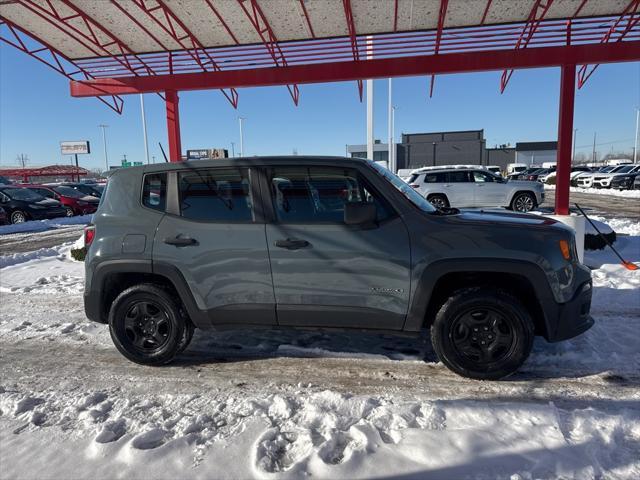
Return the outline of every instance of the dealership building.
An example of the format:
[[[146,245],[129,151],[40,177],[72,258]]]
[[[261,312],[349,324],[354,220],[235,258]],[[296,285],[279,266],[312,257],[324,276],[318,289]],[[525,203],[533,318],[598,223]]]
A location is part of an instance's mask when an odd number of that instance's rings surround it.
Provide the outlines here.
[[[504,171],[509,163],[523,163],[529,165],[540,165],[544,162],[555,161],[557,153],[557,142],[553,141],[516,143],[516,147],[506,146],[487,148],[483,130],[469,130],[467,131],[437,132],[402,134],[400,143],[395,144],[398,169],[413,169],[426,166],[451,165],[487,165],[498,166]],[[388,161],[388,144],[378,141],[374,142],[374,161]],[[366,145],[346,145],[347,155],[351,157],[362,158],[367,158],[367,150]]]

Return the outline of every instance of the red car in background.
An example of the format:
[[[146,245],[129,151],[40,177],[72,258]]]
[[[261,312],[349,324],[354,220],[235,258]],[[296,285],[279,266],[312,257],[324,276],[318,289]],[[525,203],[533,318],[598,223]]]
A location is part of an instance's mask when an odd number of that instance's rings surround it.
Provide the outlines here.
[[[24,184],[19,186],[29,189],[47,198],[51,198],[59,201],[65,208],[67,217],[78,215],[91,214],[97,210],[99,203],[99,199],[93,196],[87,195],[68,186],[60,185],[40,185]]]

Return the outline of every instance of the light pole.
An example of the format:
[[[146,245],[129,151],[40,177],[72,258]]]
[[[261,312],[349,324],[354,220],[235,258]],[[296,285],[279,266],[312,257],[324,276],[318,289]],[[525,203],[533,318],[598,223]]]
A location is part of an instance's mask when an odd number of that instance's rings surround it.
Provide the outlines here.
[[[232,152],[232,158],[235,158],[235,142],[231,142]]]
[[[110,171],[109,170],[107,151],[106,137],[106,133],[105,128],[109,127],[107,126],[109,125],[101,124],[97,126],[102,129],[103,147],[104,151],[105,171],[106,172]]]
[[[244,157],[243,138],[243,121],[247,118],[243,117],[238,117],[239,123],[240,144],[240,157]]]
[[[393,160],[393,168],[392,172],[396,174],[398,169],[397,162],[397,154],[395,142],[395,112],[397,108],[396,106],[392,106],[391,119],[391,148]]]
[[[573,149],[572,156],[572,165],[575,161],[575,157],[576,139],[578,129],[576,129],[578,128],[574,129],[573,140],[573,146],[572,151]]]
[[[145,155],[146,163],[149,164],[149,154],[147,134],[146,120],[144,102],[144,98],[143,94],[140,94],[141,115],[142,119],[143,136],[144,142]]]
[[[634,154],[633,158],[634,164],[639,162],[638,161],[638,142],[639,138],[640,116],[640,108],[636,108],[636,129],[635,133],[634,150]]]
[[[392,97],[392,80],[390,77],[388,80],[388,167],[390,171],[394,172],[394,163],[392,146],[393,136],[393,122],[392,118],[393,114]]]

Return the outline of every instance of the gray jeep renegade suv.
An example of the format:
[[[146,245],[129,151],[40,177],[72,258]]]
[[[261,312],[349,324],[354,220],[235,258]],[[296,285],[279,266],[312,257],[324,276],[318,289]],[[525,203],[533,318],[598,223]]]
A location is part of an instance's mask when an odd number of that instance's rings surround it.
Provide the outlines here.
[[[353,159],[317,157],[276,157],[194,161],[123,169],[112,174],[93,223],[85,232],[88,249],[86,260],[85,311],[90,319],[107,324],[118,351],[134,362],[151,365],[167,364],[188,345],[195,329],[278,327],[332,328],[418,334],[429,328],[433,346],[442,363],[459,374],[478,379],[499,379],[516,371],[529,355],[535,334],[554,342],[574,337],[594,324],[590,316],[591,284],[590,271],[577,261],[573,231],[557,222],[543,217],[512,213],[461,213],[455,209],[436,209],[396,175],[370,161]]]

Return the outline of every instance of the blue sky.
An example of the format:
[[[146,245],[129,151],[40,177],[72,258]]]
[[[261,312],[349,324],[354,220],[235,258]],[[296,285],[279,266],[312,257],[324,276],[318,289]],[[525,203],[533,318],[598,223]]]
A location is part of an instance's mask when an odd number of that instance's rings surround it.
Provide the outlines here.
[[[240,89],[239,109],[235,111],[219,91],[182,92],[180,98],[182,148],[231,148],[232,141],[239,150],[238,115],[246,117],[244,125],[245,155],[291,154],[294,149],[300,154],[344,155],[346,144],[366,142],[365,103],[360,103],[355,82],[300,86],[300,105],[295,107],[285,87]],[[60,140],[90,140],[93,154],[81,157],[81,166],[98,169],[104,165],[100,124],[107,124],[109,164],[118,164],[125,153],[128,160],[144,160],[139,96],[125,96],[124,114],[118,115],[96,100],[70,98],[67,79],[11,47],[0,46],[0,167],[17,165],[17,154],[27,154],[30,166],[69,162],[59,152]],[[504,94],[499,93],[500,72],[442,76],[436,78],[434,97],[428,98],[428,77],[394,79],[394,103],[398,108],[396,115],[396,139],[401,133],[477,129],[484,129],[488,145],[526,141],[555,140],[557,135],[559,69],[530,69],[515,72]],[[590,153],[593,133],[597,131],[598,152],[632,150],[635,128],[635,108],[640,102],[640,63],[601,65],[576,97],[575,122],[578,149]],[[149,93],[145,98],[150,154],[162,161],[158,141],[167,149],[164,104],[158,96]],[[387,80],[375,81],[375,135],[385,142],[387,135]]]

